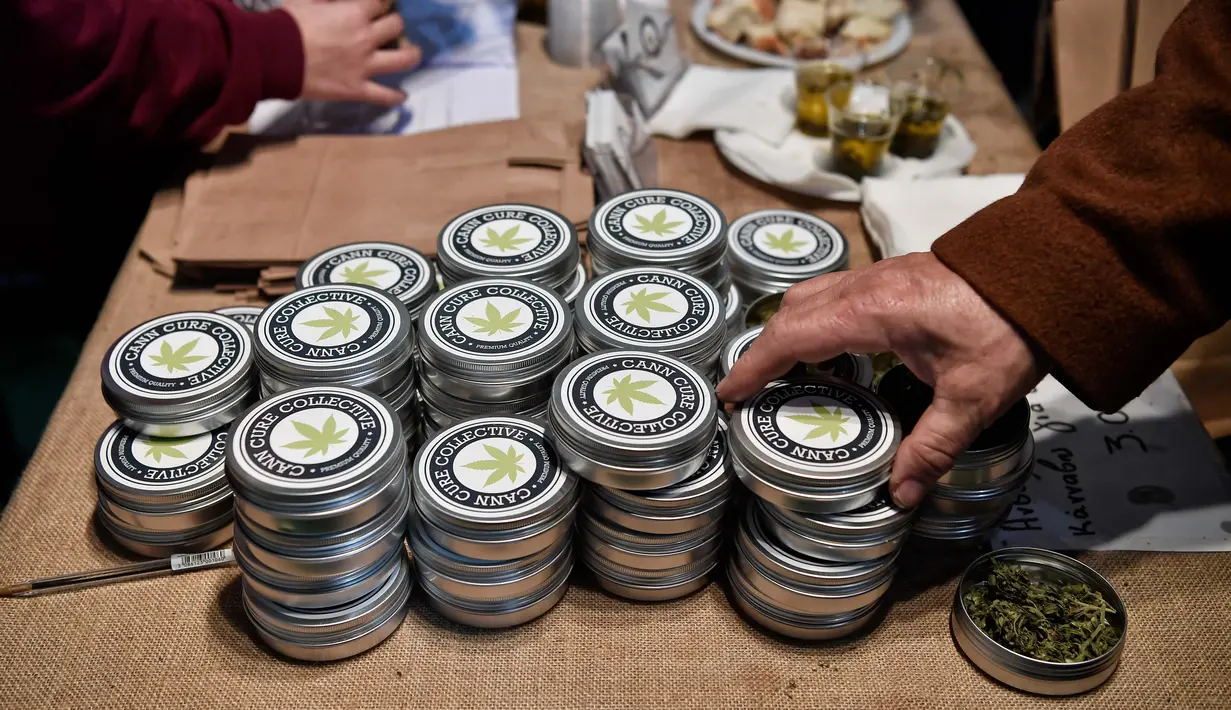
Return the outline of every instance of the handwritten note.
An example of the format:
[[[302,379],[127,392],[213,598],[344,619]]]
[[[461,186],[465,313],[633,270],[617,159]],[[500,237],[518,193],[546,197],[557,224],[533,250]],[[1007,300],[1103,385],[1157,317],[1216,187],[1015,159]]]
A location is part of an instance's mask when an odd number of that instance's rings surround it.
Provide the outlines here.
[[[1047,378],[1029,396],[1036,447],[1034,472],[992,542],[996,547],[1022,545],[1075,550],[1231,551],[1231,475],[1170,371],[1114,415],[1089,410],[1053,378]]]

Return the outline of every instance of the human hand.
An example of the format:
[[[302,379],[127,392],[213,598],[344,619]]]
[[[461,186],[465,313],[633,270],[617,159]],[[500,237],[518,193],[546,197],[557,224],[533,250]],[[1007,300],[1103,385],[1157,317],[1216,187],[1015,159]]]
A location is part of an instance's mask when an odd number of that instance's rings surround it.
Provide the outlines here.
[[[890,489],[897,505],[909,508],[918,505],[935,480],[949,471],[954,461],[988,425],[1039,382],[1043,374],[1027,342],[970,285],[929,253],[891,258],[862,269],[825,275],[792,287],[784,296],[781,308],[719,386],[717,395],[727,401],[742,401],[799,362],[822,362],[845,352],[895,352],[915,375],[935,389],[934,399],[909,436],[903,440],[894,461]]]
[[[318,100],[359,101],[394,107],[407,98],[403,92],[379,84],[369,79],[374,75],[405,71],[415,66],[420,60],[420,50],[412,45],[386,50],[379,47],[399,37],[403,29],[403,21],[397,13],[382,15],[389,5],[379,0],[338,0],[334,3],[316,0],[288,0],[283,7],[297,22],[302,36],[305,56],[305,71],[302,98]]]

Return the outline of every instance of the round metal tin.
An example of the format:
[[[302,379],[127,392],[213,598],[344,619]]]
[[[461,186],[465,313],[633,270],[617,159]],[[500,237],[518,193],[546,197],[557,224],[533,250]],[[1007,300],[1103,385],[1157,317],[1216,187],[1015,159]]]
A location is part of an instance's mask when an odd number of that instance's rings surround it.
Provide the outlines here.
[[[726,290],[725,305],[726,329],[728,338],[739,332],[743,326],[743,300],[739,291],[733,283]]]
[[[958,517],[934,513],[926,503],[922,506],[912,529],[912,537],[938,543],[967,543],[977,545],[987,540],[1010,511],[1014,498],[1007,498],[1002,500],[1000,508],[976,516]]]
[[[247,328],[229,317],[214,313],[190,311],[163,316],[142,324],[117,339],[103,358],[101,372],[103,397],[131,429],[156,436],[187,436],[205,432],[226,424],[240,414],[254,394],[250,372],[253,356],[253,340]]]
[[[521,599],[533,594],[551,582],[563,568],[571,567],[573,563],[573,552],[571,540],[566,539],[560,544],[546,550],[547,555],[538,554],[530,556],[534,563],[497,574],[468,575],[459,573],[457,569],[440,569],[418,557],[419,563],[417,568],[421,584],[451,598],[469,601],[505,601]],[[412,538],[416,545],[431,545],[430,538]]]
[[[596,263],[618,268],[640,264],[668,266],[695,273],[722,259],[726,250],[725,236],[726,220],[720,210],[709,201],[692,194],[668,189],[652,188],[624,193],[605,202],[591,214],[587,239],[587,247]]]
[[[412,320],[416,318],[423,304],[436,290],[435,275],[430,262],[415,249],[399,244],[380,242],[361,242],[341,245],[325,250],[302,263],[296,275],[296,288],[301,289],[321,285],[350,284],[366,286],[382,290],[395,297],[404,304]]]
[[[671,269],[642,266],[614,272],[590,281],[579,296],[575,307],[578,342],[586,352],[623,348],[642,349],[673,356],[697,366],[709,374],[714,366],[726,334],[724,303],[716,291],[699,278]]]
[[[732,558],[728,563],[727,574],[731,583],[732,597],[739,609],[757,624],[770,631],[789,638],[806,641],[825,641],[839,639],[859,632],[878,618],[879,604],[873,604],[850,613],[830,615],[797,614],[777,608],[772,601],[761,595],[741,571],[736,560]]]
[[[256,359],[265,386],[273,392],[298,385],[331,384],[360,387],[381,395],[407,375],[415,345],[411,318],[402,302],[378,289],[352,284],[335,284],[309,287],[289,294],[272,303],[262,314],[255,329]]]
[[[560,516],[523,530],[476,533],[455,528],[449,529],[442,527],[419,510],[423,532],[440,546],[457,555],[475,560],[496,562],[530,556],[555,546],[568,539],[572,533],[572,525],[578,505],[576,499]]]
[[[431,606],[444,617],[459,624],[480,628],[506,628],[526,623],[540,617],[554,607],[564,596],[567,591],[573,565],[571,560],[562,567],[538,589],[531,594],[517,599],[476,601],[456,598],[426,584],[424,588]]]
[[[723,528],[717,520],[703,528],[680,534],[659,535],[642,533],[612,525],[590,514],[585,514],[580,517],[579,527],[586,549],[615,564],[643,571],[661,571],[687,566],[716,553],[721,548]]]
[[[580,255],[577,232],[569,220],[553,210],[525,204],[499,204],[474,209],[456,217],[444,227],[438,238],[437,261],[444,284],[450,286],[475,278],[522,278],[562,293],[574,278]]]
[[[872,502],[880,486],[887,481],[902,433],[895,415],[881,399],[861,386],[830,376],[820,375],[773,382],[753,398],[737,405],[731,424],[731,447],[734,470],[744,484],[760,497],[779,506],[802,512],[827,513],[850,511]]]
[[[660,488],[680,483],[701,469],[717,432],[717,404],[711,385],[697,370],[674,358],[654,353],[638,351],[603,351],[574,362],[556,378],[549,412],[550,434],[569,469],[591,481],[608,487],[638,490]]]
[[[454,398],[476,402],[499,402],[527,397],[547,390],[556,371],[571,357],[574,347],[571,310],[561,297],[550,289],[529,282],[505,278],[470,281],[440,292],[425,308],[419,326],[419,343],[423,378]]]
[[[541,424],[519,417],[490,416],[468,420],[440,432],[421,448],[415,461],[413,476],[416,505],[427,520],[447,532],[470,540],[480,540],[492,536],[505,539],[516,539],[543,526],[558,527],[574,510],[579,494],[578,481],[563,467]]]
[[[866,388],[870,388],[876,375],[872,358],[864,354],[845,353],[819,364],[798,363],[783,377],[787,378],[817,375],[829,375],[852,382]],[[746,353],[756,339],[764,331],[764,326],[758,326],[742,332],[727,342],[723,349],[719,363],[721,377],[725,378],[733,368],[736,361]]]
[[[1121,596],[1107,579],[1087,565],[1059,553],[1033,548],[1014,547],[1000,549],[981,556],[968,566],[958,583],[951,614],[950,625],[956,645],[974,665],[997,680],[1019,690],[1044,695],[1074,695],[1092,690],[1108,680],[1117,668],[1124,649],[1127,632],[1127,610]],[[976,625],[965,607],[964,597],[971,588],[985,580],[993,561],[1021,566],[1038,578],[1069,584],[1084,584],[1101,593],[1104,599],[1115,611],[1107,620],[1120,631],[1120,638],[1112,648],[1097,658],[1073,663],[1046,662],[1017,653],[997,643]]]
[[[780,308],[783,295],[782,293],[770,293],[750,301],[745,309],[744,324],[746,328],[753,328],[767,324]]]
[[[972,517],[1003,510],[1004,506],[1014,500],[1032,472],[1032,459],[1026,459],[1021,467],[1011,475],[994,479],[991,484],[978,487],[965,487],[937,484],[926,499],[924,506],[931,516],[937,514],[959,517]]]
[[[588,278],[584,263],[578,262],[573,280],[568,283],[561,292],[561,294],[566,304],[572,307],[577,297],[580,293]]]
[[[120,526],[114,518],[99,509],[97,519],[101,525],[121,545],[134,553],[148,557],[168,557],[173,554],[189,554],[216,548],[224,544],[232,538],[232,527],[229,520],[224,520],[218,527],[211,530],[193,529],[190,535],[162,532],[143,532]]]
[[[241,519],[237,518],[234,533],[234,547],[246,558],[282,576],[315,581],[319,583],[350,575],[370,567],[401,546],[404,535],[405,513],[404,508],[394,525],[389,525],[367,537],[339,545],[324,546],[317,548],[306,547],[295,554],[272,550],[266,547],[266,542],[249,529]]]
[[[236,305],[215,309],[213,312],[230,318],[240,323],[246,327],[250,333],[253,332],[256,323],[264,308],[263,306],[245,305]]]
[[[601,588],[617,596],[637,601],[656,602],[680,598],[696,592],[709,584],[712,572],[718,567],[722,552],[718,548],[706,556],[683,566],[660,570],[642,570],[615,563],[588,548],[583,550],[582,561],[593,573]]]
[[[405,439],[398,417],[380,398],[360,390],[333,386],[320,386],[287,391],[261,401],[236,423],[229,436],[226,465],[229,479],[241,503],[253,503],[255,521],[271,529],[296,528],[301,520],[317,530],[331,529],[354,513],[354,503],[387,486],[391,478],[403,474],[406,456]],[[286,514],[285,520],[269,523],[267,517],[280,517]],[[262,519],[261,510],[273,514]]]
[[[847,241],[837,227],[827,221],[801,211],[781,209],[768,209],[747,214],[734,221],[727,232],[727,249],[733,281],[752,298],[769,293],[785,292],[790,286],[817,276],[846,268],[848,261]]]
[[[405,552],[399,547],[369,567],[358,569],[354,573],[326,579],[311,579],[283,576],[247,558],[237,556],[237,561],[243,573],[244,584],[256,594],[278,605],[298,609],[324,609],[353,603],[371,594],[386,584],[404,562]]]
[[[883,490],[873,503],[850,512],[825,515],[807,515],[781,508],[762,501],[757,502],[759,519],[763,526],[782,545],[802,555],[824,560],[853,562],[883,558],[898,551],[910,533],[914,512],[896,508]]]
[[[228,433],[225,428],[174,439],[148,437],[125,427],[122,422],[115,422],[101,436],[95,448],[95,470],[100,492],[126,507],[151,513],[177,513],[212,498],[228,488],[225,473],[225,461]]]
[[[98,497],[98,509],[128,527],[151,532],[179,532],[211,525],[213,523],[221,524],[224,517],[228,519],[234,509],[233,496],[229,488],[225,488],[204,499],[187,503],[181,506],[171,507],[154,512],[148,510],[130,508],[112,499],[105,492],[100,491]]]
[[[374,647],[394,632],[404,619],[412,584],[409,562],[402,556],[395,574],[391,575],[383,585],[369,595],[350,604],[322,609],[294,609],[277,604],[264,598],[245,583],[243,598],[246,612],[263,641],[276,651],[289,657],[307,661],[332,661],[356,655]]]

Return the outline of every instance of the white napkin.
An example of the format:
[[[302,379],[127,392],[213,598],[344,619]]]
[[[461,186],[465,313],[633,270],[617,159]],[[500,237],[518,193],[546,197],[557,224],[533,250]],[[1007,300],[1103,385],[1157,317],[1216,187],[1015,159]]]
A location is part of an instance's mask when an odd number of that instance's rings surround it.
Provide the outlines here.
[[[936,239],[982,208],[1017,191],[1025,176],[1021,174],[999,174],[983,176],[966,176],[908,181],[868,178],[862,182],[863,198],[861,214],[868,235],[886,257],[927,251]]]
[[[792,129],[795,121],[793,113],[781,110],[782,93],[793,85],[793,72],[780,69],[743,70],[727,69],[693,64],[687,70],[661,107],[649,121],[651,132],[681,140],[697,130],[726,129],[745,132],[770,145],[779,145]]]

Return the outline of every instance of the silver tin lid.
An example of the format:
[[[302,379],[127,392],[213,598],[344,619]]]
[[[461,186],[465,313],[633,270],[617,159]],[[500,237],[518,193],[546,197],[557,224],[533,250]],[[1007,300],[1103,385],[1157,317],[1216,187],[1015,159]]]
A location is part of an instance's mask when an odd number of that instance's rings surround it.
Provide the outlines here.
[[[351,574],[328,580],[310,580],[307,585],[297,578],[290,585],[284,582],[287,578],[279,576],[265,568],[253,565],[250,560],[239,561],[245,585],[258,595],[278,605],[301,609],[323,609],[353,603],[367,596],[388,582],[389,577],[395,575],[405,556],[404,548],[399,546],[383,559],[368,567]]]
[[[595,209],[589,221],[587,246],[593,257],[613,267],[641,264],[655,264],[679,268],[703,266],[722,259],[726,249],[726,219],[712,202],[686,192],[657,188],[651,188],[624,193],[609,200]]]
[[[171,512],[175,509],[193,506],[227,488],[225,461],[228,433],[225,427],[201,434],[179,438],[151,438],[133,431],[116,422],[109,427],[100,438],[95,449],[95,469],[100,491],[126,507],[151,512]]]
[[[176,507],[154,510],[130,507],[112,498],[104,491],[100,490],[98,496],[98,509],[129,527],[153,532],[160,531],[177,532],[200,527],[209,527],[231,517],[234,508],[233,495],[228,486],[206,498]]]
[[[806,534],[841,540],[868,540],[892,537],[910,529],[916,511],[899,508],[892,502],[887,489],[882,489],[873,502],[851,511],[825,514],[808,514],[777,507],[763,501],[759,503],[764,513],[792,529]]]
[[[379,289],[395,297],[404,304],[413,319],[425,301],[436,291],[435,274],[429,261],[415,249],[403,245],[384,242],[362,242],[340,245],[324,251],[303,262],[296,275],[296,285],[299,290],[313,286],[341,284],[355,284]]]
[[[571,310],[561,297],[552,290],[523,280],[490,278],[466,282],[443,291],[425,306],[419,325],[421,362],[442,375],[477,381],[505,381],[531,378],[550,372],[571,355],[574,345]]]
[[[762,498],[783,507],[804,512],[840,512],[860,507],[874,499],[878,487],[886,481],[902,435],[896,416],[879,397],[862,387],[833,377],[820,375],[774,382],[751,399],[737,405],[731,424],[732,458],[737,475]]]
[[[871,388],[875,375],[874,363],[869,355],[853,353],[843,353],[825,362],[815,364],[797,363],[784,377],[820,375],[829,375],[853,382],[865,388]],[[720,375],[725,378],[733,368],[736,362],[751,346],[763,331],[765,326],[758,326],[744,331],[728,341],[723,350],[720,360]]]
[[[654,350],[705,367],[714,362],[725,338],[725,314],[722,301],[713,288],[699,278],[671,269],[652,267],[636,267],[611,273],[590,281],[576,302],[577,336],[583,348],[589,352],[625,348]]]
[[[659,515],[684,514],[710,508],[714,503],[724,501],[729,497],[733,478],[729,462],[728,425],[725,416],[720,415],[718,419],[718,430],[708,450],[702,468],[684,481],[668,487],[651,490],[632,491],[600,486],[594,487],[593,491],[613,505],[635,515]]]
[[[406,456],[404,436],[396,413],[378,397],[362,391],[343,387],[327,386],[296,389],[265,399],[249,410],[232,428],[227,453],[227,473],[237,496],[257,502],[265,510],[289,509],[295,511],[345,509],[354,500],[385,485],[391,477],[402,474]]]
[[[655,353],[630,350],[598,352],[573,363],[555,380],[549,414],[553,435],[580,452],[600,460],[632,466],[669,465],[685,458],[697,457],[697,466],[667,486],[696,472],[717,432],[717,403],[711,385],[697,370],[676,359]]]
[[[466,420],[437,434],[419,450],[412,473],[417,508],[431,521],[452,531],[472,531],[477,538],[488,532],[528,530],[557,519],[575,506],[578,494],[578,480],[561,466],[555,449],[547,439],[542,425],[524,418],[491,416]]]
[[[732,223],[727,234],[728,255],[734,281],[750,291],[760,293],[783,292],[792,285],[820,275],[845,268],[849,259],[847,241],[837,227],[825,220],[805,212],[785,209],[767,209],[744,215]]]
[[[217,548],[232,538],[232,527],[227,520],[215,529],[202,532],[194,531],[195,537],[186,537],[182,535],[161,533],[138,533],[116,527],[112,518],[100,515],[98,519],[105,530],[121,545],[134,553],[148,557],[167,557],[173,554],[189,554]]]
[[[115,341],[103,359],[101,370],[103,394],[109,405],[124,419],[171,425],[206,419],[220,410],[230,409],[233,402],[244,399],[252,389],[250,370],[253,359],[253,340],[247,328],[229,317],[215,313],[190,311],[163,316],[139,325]]]
[[[568,283],[561,293],[564,300],[571,307],[587,281],[588,276],[584,264],[579,262],[576,268],[574,277],[572,281]]]
[[[257,363],[261,370],[282,381],[301,384],[348,384],[360,386],[407,367],[415,347],[411,317],[402,303],[384,292],[365,286],[338,284],[309,287],[284,296],[273,303],[262,313],[255,330]]]
[[[806,641],[823,641],[839,639],[859,632],[880,619],[882,615],[878,613],[882,606],[875,603],[849,613],[825,615],[795,613],[775,606],[774,602],[757,589],[741,570],[734,555],[727,563],[727,576],[731,583],[732,597],[736,604],[751,620],[768,630],[786,637]]]
[[[615,564],[638,570],[658,572],[680,568],[710,557],[720,549],[723,541],[723,527],[720,521],[715,521],[703,528],[680,534],[648,534],[612,525],[588,513],[580,516],[579,527],[583,543],[588,550]]]
[[[1092,690],[1110,678],[1118,666],[1126,643],[1127,629],[1127,609],[1119,593],[1109,581],[1095,570],[1075,559],[1055,552],[1035,548],[1013,547],[996,550],[980,557],[968,566],[957,585],[950,620],[954,641],[971,662],[996,680],[1023,691],[1045,695],[1074,695]],[[987,579],[993,561],[1020,566],[1034,578],[1065,584],[1083,584],[1100,593],[1113,612],[1106,615],[1107,623],[1119,631],[1119,638],[1111,648],[1101,655],[1088,660],[1069,663],[1044,661],[1018,653],[1000,644],[981,630],[966,608],[965,595]]]
[[[859,561],[883,558],[896,552],[909,536],[911,516],[906,514],[905,524],[886,526],[884,516],[880,514],[889,507],[874,504],[852,512],[857,514],[836,514],[832,516],[807,516],[759,501],[758,510],[762,524],[780,544],[806,557],[837,561]],[[865,527],[873,531],[852,532],[850,528],[864,530],[863,522],[876,521]],[[820,520],[823,518],[835,518],[847,520]],[[848,526],[846,522],[853,519],[855,525]]]
[[[570,560],[555,571],[554,575],[529,595],[513,599],[493,600],[463,599],[449,595],[434,587],[425,584],[424,589],[430,605],[446,619],[463,625],[481,628],[508,628],[529,622],[550,611],[563,597],[567,591],[573,564]]]
[[[250,333],[252,332],[258,319],[264,308],[263,306],[245,305],[236,305],[216,309],[212,312],[226,316],[246,326]]]
[[[505,565],[508,569],[498,572],[484,570],[474,573],[460,569],[458,565],[438,565],[437,562],[448,560],[452,553],[434,544],[430,537],[421,536],[410,539],[416,556],[419,579],[424,586],[451,598],[470,601],[504,601],[521,599],[534,594],[555,578],[562,568],[572,566],[573,551],[571,539],[566,539],[559,544],[517,561],[517,566]]]
[[[595,580],[602,589],[616,596],[640,602],[661,602],[683,598],[708,586],[713,571],[718,565],[718,556],[708,567],[702,563],[695,564],[685,573],[673,578],[661,579],[629,579],[622,577],[617,578],[610,567],[602,566],[608,563],[595,555],[587,554],[582,557],[585,563],[594,573]]]
[[[546,208],[523,204],[499,204],[477,208],[455,218],[444,227],[438,238],[437,259],[444,284],[450,286],[470,279],[486,277],[523,278],[556,290],[563,290],[575,275],[580,256],[577,232],[571,222],[561,214]]]
[[[728,336],[736,333],[742,328],[743,314],[743,300],[737,287],[733,283],[727,288],[725,303],[725,314]]]

